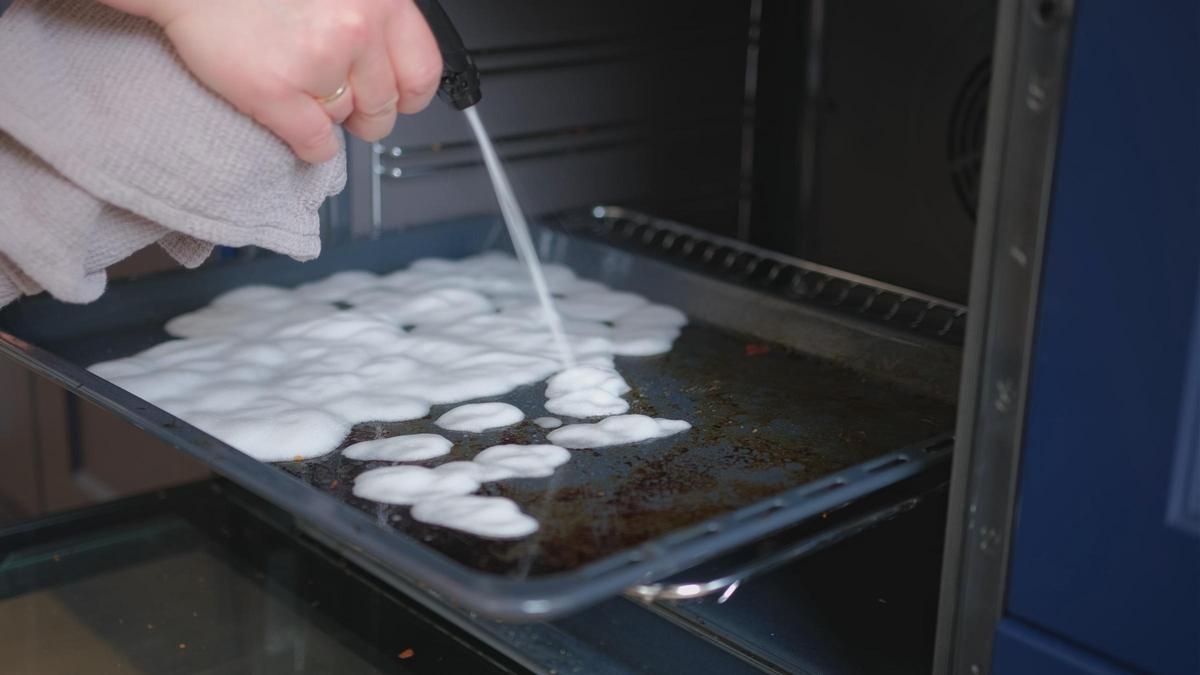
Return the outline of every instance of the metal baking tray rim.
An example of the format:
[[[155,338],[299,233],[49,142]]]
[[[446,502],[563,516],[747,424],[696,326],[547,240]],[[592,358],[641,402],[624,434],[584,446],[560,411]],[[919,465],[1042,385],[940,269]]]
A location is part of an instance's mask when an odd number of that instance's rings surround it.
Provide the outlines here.
[[[549,574],[530,579],[481,574],[395,531],[391,540],[401,546],[386,546],[377,538],[357,536],[380,525],[364,513],[343,509],[336,498],[309,490],[307,484],[283,471],[260,471],[260,462],[97,376],[11,334],[0,331],[0,350],[38,373],[66,386],[71,392],[123,416],[139,428],[187,452],[227,478],[291,513],[301,526],[348,557],[383,566],[433,594],[489,616],[508,621],[544,620],[568,614],[633,586],[663,578],[711,557],[714,546],[728,548],[748,543],[801,520],[797,513],[817,514],[924,471],[949,460],[952,442],[948,433],[828,475],[767,500],[676,531],[648,543],[615,554],[569,572]],[[591,576],[594,583],[579,584],[579,575]],[[305,523],[320,520],[320,529]],[[339,518],[323,517],[336,510]]]
[[[368,536],[384,529],[369,514],[348,508],[335,497],[308,489],[308,484],[284,471],[263,469],[263,464],[94,374],[74,362],[0,330],[0,351],[88,400],[123,417],[128,422],[201,461],[220,474],[288,512],[297,524],[313,536],[369,569],[375,569],[437,597],[488,616],[515,621],[541,620],[567,614],[634,586],[660,580],[728,550],[746,544],[949,461],[951,444],[948,433],[867,460],[736,510],[732,510],[564,572],[528,577],[506,576],[471,569],[409,535],[387,528],[388,537]],[[37,304],[13,308],[21,333],[50,344],[67,336]],[[151,316],[154,296],[140,304],[121,304],[131,298],[119,284],[110,289],[109,298],[141,321]],[[477,218],[442,224],[440,234],[473,232],[483,222],[495,226],[495,218]],[[368,266],[402,262],[372,241]],[[337,265],[337,255],[304,265],[309,272]],[[222,276],[210,290],[219,291],[235,281]],[[70,335],[99,329],[85,320]],[[414,249],[428,232],[415,233]],[[310,277],[289,272],[292,282]]]

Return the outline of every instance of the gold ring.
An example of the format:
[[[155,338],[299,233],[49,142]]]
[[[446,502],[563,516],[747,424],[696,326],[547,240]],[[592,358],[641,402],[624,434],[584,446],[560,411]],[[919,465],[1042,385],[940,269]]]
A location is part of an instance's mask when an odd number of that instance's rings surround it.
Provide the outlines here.
[[[321,97],[315,97],[318,103],[323,105],[331,103],[337,100],[345,93],[348,88],[348,83],[343,83],[337,90],[330,95]]]

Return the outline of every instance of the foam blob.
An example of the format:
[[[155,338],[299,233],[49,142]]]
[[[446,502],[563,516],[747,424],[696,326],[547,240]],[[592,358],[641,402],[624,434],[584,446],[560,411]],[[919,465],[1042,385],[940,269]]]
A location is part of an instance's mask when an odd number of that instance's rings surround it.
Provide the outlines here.
[[[330,412],[346,419],[369,421],[397,422],[418,419],[426,416],[429,412],[430,406],[427,402],[414,398],[376,393],[354,393],[317,398],[321,401],[321,406]]]
[[[249,285],[234,289],[223,294],[212,301],[212,306],[239,306],[277,309],[297,303],[296,295],[287,289],[264,285]]]
[[[631,390],[626,381],[612,367],[589,365],[579,365],[562,371],[550,378],[546,390],[547,401],[545,410],[558,415],[582,418],[618,415],[628,411],[629,403],[619,397]]]
[[[448,323],[477,314],[494,311],[494,306],[486,297],[474,291],[455,288],[439,288],[415,295],[404,289],[397,290],[376,288],[346,302],[366,314],[405,324],[418,325],[422,324],[433,325]]]
[[[405,505],[469,494],[479,488],[479,482],[465,473],[441,472],[419,466],[403,465],[367,470],[354,479],[353,494],[361,498],[390,504]]]
[[[690,429],[692,425],[685,421],[656,418],[640,415],[621,415],[608,418],[596,423],[567,425],[549,432],[547,438],[554,444],[573,449],[602,447],[634,443],[669,436]]]
[[[612,330],[610,338],[613,354],[625,356],[648,356],[668,353],[671,349],[674,341],[679,335],[678,329],[670,328],[640,327],[641,326],[626,327],[619,325]]]
[[[557,310],[568,318],[599,321],[612,321],[624,314],[648,303],[643,297],[635,294],[608,290],[597,290],[580,293],[571,294],[556,302]]]
[[[344,449],[342,455],[348,458],[362,461],[377,460],[399,462],[422,461],[447,454],[453,446],[449,440],[437,434],[412,434],[378,439],[356,443]]]
[[[628,411],[629,405],[627,401],[600,388],[594,388],[571,392],[548,400],[545,405],[546,410],[557,415],[580,418],[607,416],[623,414]]]
[[[630,387],[615,369],[590,365],[580,365],[560,371],[548,380],[546,391],[546,398],[557,398],[576,391],[598,389],[616,396],[622,395],[630,391]]]
[[[513,477],[544,477],[552,475],[555,468],[569,461],[570,453],[562,447],[554,445],[526,445],[508,444],[489,447],[481,452],[472,460],[479,465],[501,467],[511,471]]]
[[[351,270],[339,272],[320,280],[299,286],[293,291],[296,295],[315,302],[333,303],[342,301],[349,297],[357,291],[367,288],[376,284],[379,279],[376,275],[363,271]]]
[[[437,426],[450,430],[472,432],[481,432],[488,429],[510,426],[524,419],[524,413],[514,406],[500,402],[469,404],[459,406],[441,415],[435,422]]]
[[[460,530],[486,538],[505,539],[525,537],[538,530],[538,522],[533,518],[521,512],[517,504],[510,499],[490,496],[467,495],[418,503],[411,510],[412,517],[419,522]]]
[[[562,420],[554,417],[544,416],[533,419],[533,422],[538,426],[545,429],[551,429],[559,427],[563,424]]]
[[[183,415],[191,424],[236,448],[264,461],[285,461],[309,459],[327,454],[344,438],[350,427],[345,420],[328,414],[316,408],[305,408],[281,399],[265,399],[235,410],[216,413],[197,412],[184,408]]]
[[[333,305],[322,303],[310,303],[296,300],[287,304],[277,303],[260,307],[238,303],[215,304],[172,319],[165,324],[167,334],[178,337],[230,336],[259,337],[270,335],[290,325],[328,317],[339,311]]]
[[[480,484],[502,480],[516,476],[515,471],[500,465],[490,465],[478,463],[474,461],[453,461],[435,467],[435,471],[446,474],[464,474]]]

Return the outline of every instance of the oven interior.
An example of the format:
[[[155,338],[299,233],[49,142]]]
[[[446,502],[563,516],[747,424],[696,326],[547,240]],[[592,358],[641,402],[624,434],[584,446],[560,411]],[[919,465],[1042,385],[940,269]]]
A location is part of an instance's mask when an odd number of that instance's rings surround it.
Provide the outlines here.
[[[324,207],[322,260],[302,266],[255,250],[221,251],[199,272],[172,272],[150,253],[123,264],[108,295],[92,307],[69,307],[38,297],[0,312],[7,351],[38,374],[26,406],[43,407],[41,445],[57,444],[67,456],[34,497],[8,497],[18,512],[41,514],[217,473],[216,483],[178,498],[232,500],[297,538],[347,559],[525,667],[569,666],[544,645],[583,652],[615,639],[628,647],[631,663],[654,658],[629,635],[605,634],[593,625],[662,621],[678,645],[694,639],[759,669],[929,671],[940,551],[981,170],[996,9],[995,2],[836,3],[765,0],[703,4],[673,1],[446,3],[482,71],[485,98],[479,106],[524,207],[535,219],[540,255],[589,277],[682,308],[694,321],[669,359],[627,364],[645,412],[695,414],[710,431],[699,443],[654,442],[634,455],[591,453],[561,485],[523,484],[499,492],[541,512],[552,531],[535,545],[499,545],[433,532],[345,495],[354,471],[336,458],[263,467],[85,372],[86,365],[163,342],[162,321],[247,282],[292,285],[350,268],[389,272],[425,255],[456,257],[506,247],[489,183],[461,114],[435,104],[376,145],[350,141],[348,189]],[[526,441],[533,428],[479,443]],[[152,456],[182,456],[186,469]],[[297,482],[340,510],[297,489]]]

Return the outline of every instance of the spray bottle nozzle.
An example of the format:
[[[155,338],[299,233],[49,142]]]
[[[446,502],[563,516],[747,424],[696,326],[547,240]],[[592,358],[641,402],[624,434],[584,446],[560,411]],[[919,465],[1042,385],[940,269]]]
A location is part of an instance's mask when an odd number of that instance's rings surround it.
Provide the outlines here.
[[[438,94],[442,100],[459,110],[463,110],[472,106],[480,100],[481,96],[479,73],[455,27],[437,0],[416,0],[416,4],[422,12],[434,35],[443,59],[443,71]]]
[[[438,92],[439,98],[459,110],[463,110],[476,104],[481,99],[481,94],[478,71],[473,64],[468,70],[457,72],[450,72],[444,69]]]

